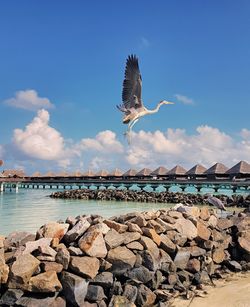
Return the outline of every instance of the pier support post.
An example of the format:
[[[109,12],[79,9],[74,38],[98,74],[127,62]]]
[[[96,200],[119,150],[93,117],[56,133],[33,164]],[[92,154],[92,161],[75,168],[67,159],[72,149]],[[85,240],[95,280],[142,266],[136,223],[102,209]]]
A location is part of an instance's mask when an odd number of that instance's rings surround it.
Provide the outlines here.
[[[15,186],[15,192],[18,193],[18,182]]]
[[[4,183],[1,183],[0,186],[0,193],[4,191]]]

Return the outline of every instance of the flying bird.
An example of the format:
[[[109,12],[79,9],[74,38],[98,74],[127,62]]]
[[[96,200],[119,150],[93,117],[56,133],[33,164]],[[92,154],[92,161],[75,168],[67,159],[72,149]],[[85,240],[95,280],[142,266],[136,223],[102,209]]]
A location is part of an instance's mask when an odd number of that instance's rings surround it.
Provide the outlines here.
[[[221,210],[221,212],[224,211],[226,211],[226,209],[222,201],[218,198],[214,196],[208,196],[208,199],[207,199],[209,203]]]
[[[128,128],[124,135],[129,136],[128,141],[130,140],[130,133],[132,128],[139,119],[143,116],[156,113],[162,105],[167,104],[173,104],[173,102],[163,100],[158,103],[155,109],[151,110],[147,109],[144,105],[141,96],[142,80],[139,68],[138,59],[135,55],[131,55],[127,57],[125,72],[125,77],[123,82],[122,99],[122,104],[116,106],[120,111],[124,113],[123,120],[123,124],[128,124]]]

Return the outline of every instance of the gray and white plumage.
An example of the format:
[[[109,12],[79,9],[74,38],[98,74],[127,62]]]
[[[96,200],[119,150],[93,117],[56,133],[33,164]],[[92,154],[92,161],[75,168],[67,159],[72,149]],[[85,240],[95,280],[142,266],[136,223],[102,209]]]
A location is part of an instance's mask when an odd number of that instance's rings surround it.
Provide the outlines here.
[[[208,200],[209,203],[221,210],[227,211],[226,210],[226,209],[222,201],[218,198],[214,196],[209,196],[207,200]]]
[[[128,124],[128,129],[126,134],[129,134],[133,126],[139,119],[141,117],[148,114],[152,114],[158,112],[161,105],[166,104],[172,104],[174,103],[163,100],[158,103],[155,109],[149,110],[144,106],[141,93],[142,91],[142,80],[138,62],[138,58],[134,55],[129,55],[126,62],[124,81],[123,80],[122,100],[122,104],[116,106],[120,111],[124,113],[123,122],[124,124]]]

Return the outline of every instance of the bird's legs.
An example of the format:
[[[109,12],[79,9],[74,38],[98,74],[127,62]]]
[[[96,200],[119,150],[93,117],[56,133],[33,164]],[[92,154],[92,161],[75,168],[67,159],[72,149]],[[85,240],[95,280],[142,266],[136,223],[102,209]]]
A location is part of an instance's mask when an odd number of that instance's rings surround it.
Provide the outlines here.
[[[129,145],[130,143],[131,145],[131,134],[132,128],[138,120],[138,119],[133,120],[135,121],[130,121],[132,122],[128,124],[128,128],[126,132],[124,134],[127,139]]]

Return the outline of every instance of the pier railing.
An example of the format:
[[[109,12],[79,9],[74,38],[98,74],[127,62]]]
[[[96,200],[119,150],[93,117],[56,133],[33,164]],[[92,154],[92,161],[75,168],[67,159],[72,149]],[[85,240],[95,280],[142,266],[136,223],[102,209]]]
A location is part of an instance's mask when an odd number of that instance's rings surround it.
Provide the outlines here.
[[[2,192],[6,189],[10,189],[18,191],[18,188],[49,189],[71,189],[75,188],[80,189],[86,188],[88,189],[92,188],[103,189],[107,188],[120,189],[129,189],[135,187],[135,186],[140,189],[145,189],[146,187],[150,187],[155,191],[157,188],[162,187],[168,191],[174,187],[178,187],[180,191],[185,192],[187,188],[195,188],[196,192],[202,192],[202,189],[211,189],[215,192],[219,192],[219,190],[230,190],[234,193],[238,191],[250,192],[250,180],[239,181],[221,180],[203,180],[199,179],[195,180],[191,179],[177,179],[173,180],[157,179],[153,179],[149,178],[145,179],[132,178],[134,179],[116,178],[118,179],[110,178],[58,178],[54,177],[46,178],[41,177],[33,178],[27,177],[25,178],[0,178],[0,191]]]

